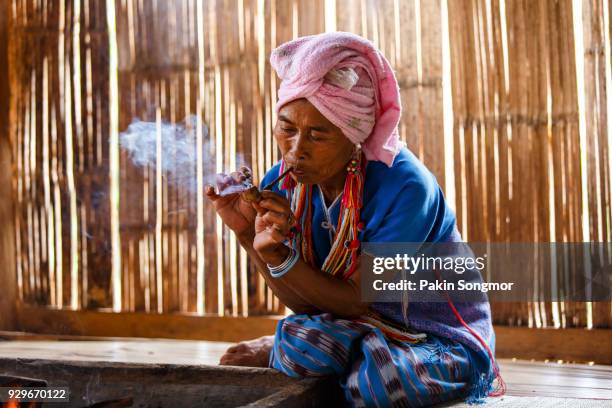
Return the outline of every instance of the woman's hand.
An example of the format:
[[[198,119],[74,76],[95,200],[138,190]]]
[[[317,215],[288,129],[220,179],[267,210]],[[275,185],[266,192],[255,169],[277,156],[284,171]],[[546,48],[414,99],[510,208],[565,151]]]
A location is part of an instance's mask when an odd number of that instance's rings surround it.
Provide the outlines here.
[[[279,265],[286,259],[289,253],[289,248],[283,243],[287,238],[288,231],[296,224],[295,216],[291,210],[289,201],[285,198],[271,191],[261,191],[263,198],[259,203],[253,203],[253,207],[258,211],[255,220],[255,235],[253,247],[257,252],[264,262],[273,265]]]
[[[255,367],[268,367],[269,356],[274,343],[274,336],[264,336],[257,339],[241,342],[228,348],[226,352],[220,359],[220,365],[248,366]]]
[[[212,203],[217,213],[228,227],[235,232],[238,237],[243,237],[249,234],[254,235],[254,226],[256,211],[252,205],[243,198],[243,194],[236,193],[223,196],[216,193],[212,185],[205,186],[205,195]],[[240,172],[233,172],[229,175],[236,180],[240,180],[245,175]]]

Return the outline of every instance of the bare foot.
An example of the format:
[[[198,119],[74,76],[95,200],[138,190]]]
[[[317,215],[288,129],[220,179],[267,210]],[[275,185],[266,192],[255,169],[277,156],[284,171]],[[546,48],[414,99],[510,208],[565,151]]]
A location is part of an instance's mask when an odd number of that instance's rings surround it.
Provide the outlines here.
[[[270,352],[274,343],[274,336],[264,336],[253,340],[245,341],[236,344],[228,348],[226,352],[220,359],[220,365],[246,366],[255,367],[268,367]]]

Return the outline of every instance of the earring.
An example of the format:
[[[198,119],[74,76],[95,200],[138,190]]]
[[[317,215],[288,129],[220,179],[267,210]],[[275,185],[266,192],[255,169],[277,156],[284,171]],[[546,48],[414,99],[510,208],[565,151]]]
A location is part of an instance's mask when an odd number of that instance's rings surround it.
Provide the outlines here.
[[[347,167],[347,172],[350,174],[357,174],[360,172],[361,162],[361,147],[358,143],[358,145],[356,145],[352,155],[352,157]]]

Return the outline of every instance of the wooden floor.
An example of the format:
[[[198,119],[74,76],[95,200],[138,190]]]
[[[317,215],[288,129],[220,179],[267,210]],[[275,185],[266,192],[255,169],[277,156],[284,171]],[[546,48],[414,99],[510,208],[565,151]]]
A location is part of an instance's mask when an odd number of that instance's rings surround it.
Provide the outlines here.
[[[34,340],[0,341],[0,358],[13,358],[44,359],[78,361],[95,361],[155,364],[217,365],[220,357],[231,343],[196,341],[166,340],[124,340],[63,341],[38,339]],[[500,360],[502,375],[506,382],[508,391],[505,399],[490,399],[490,405],[503,406],[503,402],[513,402],[512,407],[523,401],[525,406],[550,406],[556,408],[565,405],[557,402],[580,398],[567,406],[588,402],[594,404],[589,406],[612,406],[612,366],[595,366],[572,364],[544,363],[516,360]]]
[[[197,341],[165,340],[147,340],[140,341],[121,340],[105,341],[12,341],[0,342],[0,358],[14,357],[18,356],[30,359],[54,359],[72,361],[94,361],[159,364],[196,365],[217,365],[222,354],[232,343]]]

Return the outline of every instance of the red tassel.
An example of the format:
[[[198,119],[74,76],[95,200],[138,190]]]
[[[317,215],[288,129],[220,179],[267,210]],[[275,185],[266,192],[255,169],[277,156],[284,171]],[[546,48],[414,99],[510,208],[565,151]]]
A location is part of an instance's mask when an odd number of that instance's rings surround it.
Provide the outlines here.
[[[289,176],[291,175],[287,175],[281,180],[280,185],[280,190],[290,190],[294,188],[296,184],[295,180],[294,180]],[[279,170],[279,175],[283,173],[285,169],[285,164],[284,160],[281,160],[281,164]]]
[[[350,188],[350,180],[352,176],[350,175],[346,177],[348,178],[348,179],[344,186],[343,194],[341,202],[341,206],[345,208],[348,208],[349,204]]]
[[[294,180],[288,175],[283,178],[283,181],[280,189],[282,190],[293,189],[295,186],[296,185],[295,180]]]

